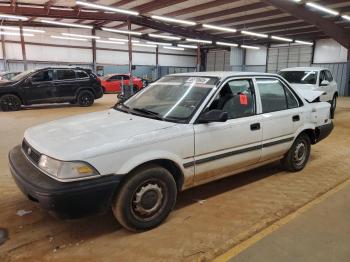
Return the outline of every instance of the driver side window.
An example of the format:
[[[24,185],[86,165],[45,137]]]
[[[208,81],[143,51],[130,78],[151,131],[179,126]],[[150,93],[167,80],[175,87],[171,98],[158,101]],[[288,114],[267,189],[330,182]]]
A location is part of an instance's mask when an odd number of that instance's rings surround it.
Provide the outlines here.
[[[237,80],[233,80],[226,83],[219,92],[219,93],[215,98],[209,109],[217,109],[222,110],[228,113],[228,119],[233,119],[251,116],[255,114],[255,103],[254,88],[253,83],[251,79],[241,79]]]
[[[31,76],[32,81],[35,82],[39,82],[52,81],[53,79],[53,74],[52,70],[43,70]]]

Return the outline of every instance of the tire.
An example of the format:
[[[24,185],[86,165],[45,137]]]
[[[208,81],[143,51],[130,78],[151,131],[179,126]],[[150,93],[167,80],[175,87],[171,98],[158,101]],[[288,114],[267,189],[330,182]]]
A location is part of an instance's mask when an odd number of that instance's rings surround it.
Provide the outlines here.
[[[85,107],[92,106],[94,102],[94,95],[91,91],[87,90],[82,90],[84,91],[79,92],[77,99],[77,102],[80,106]]]
[[[166,219],[176,203],[177,193],[177,187],[173,175],[166,169],[157,165],[147,165],[133,172],[122,186],[112,203],[112,208],[114,215],[120,224],[129,230],[134,231],[142,231],[151,229],[158,226]]]
[[[22,105],[20,98],[17,96],[12,94],[8,94],[0,97],[0,109],[3,111],[17,111],[21,109],[21,103]]]
[[[332,102],[331,100],[331,104],[330,115],[331,119],[334,119],[336,107],[337,105],[337,96],[336,93],[333,97]]]
[[[306,134],[301,134],[301,135],[297,137],[292,146],[284,157],[281,161],[283,167],[287,170],[293,172],[301,171],[306,165],[308,161],[310,154],[311,148],[311,144],[309,136]]]

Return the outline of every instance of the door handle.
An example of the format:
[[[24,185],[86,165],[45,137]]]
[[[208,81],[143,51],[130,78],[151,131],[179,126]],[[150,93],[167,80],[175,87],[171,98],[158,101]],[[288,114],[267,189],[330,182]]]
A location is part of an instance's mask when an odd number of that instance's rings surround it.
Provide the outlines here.
[[[255,124],[251,124],[250,127],[251,131],[261,130],[260,129],[260,123],[253,123]]]
[[[294,115],[292,118],[293,122],[297,122],[300,121],[300,116],[298,115]]]

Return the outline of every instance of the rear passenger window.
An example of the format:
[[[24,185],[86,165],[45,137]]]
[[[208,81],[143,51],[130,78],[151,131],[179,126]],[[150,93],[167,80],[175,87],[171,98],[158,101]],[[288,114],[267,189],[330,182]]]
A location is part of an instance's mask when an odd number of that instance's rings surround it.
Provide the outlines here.
[[[80,78],[85,78],[89,77],[87,73],[83,71],[77,71],[77,77]]]
[[[262,105],[263,113],[266,113],[278,111],[285,110],[289,108],[293,108],[298,107],[298,103],[295,99],[293,95],[289,90],[285,89],[284,85],[280,81],[276,79],[257,79],[257,84],[259,89]]]
[[[328,81],[331,82],[333,81],[333,77],[330,71],[324,71],[326,72],[326,76]]]
[[[74,70],[60,69],[61,70],[57,70],[57,79],[60,80],[65,80],[74,79],[76,78],[75,73],[75,71]]]

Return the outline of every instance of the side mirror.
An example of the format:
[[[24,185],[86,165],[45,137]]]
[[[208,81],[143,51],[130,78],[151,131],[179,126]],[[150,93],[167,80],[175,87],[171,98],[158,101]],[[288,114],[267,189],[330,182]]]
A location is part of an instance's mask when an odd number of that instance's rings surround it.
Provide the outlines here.
[[[214,109],[203,113],[199,116],[199,123],[203,123],[220,122],[226,122],[228,119],[228,113],[221,110]]]
[[[321,86],[327,86],[331,83],[327,80],[323,80],[320,85]]]

